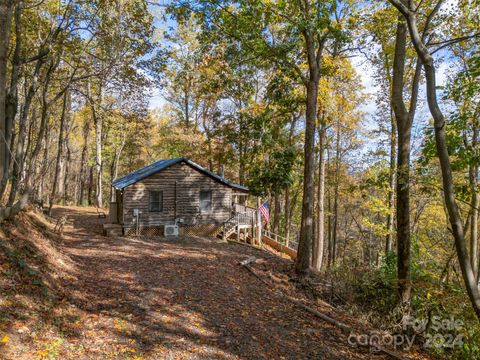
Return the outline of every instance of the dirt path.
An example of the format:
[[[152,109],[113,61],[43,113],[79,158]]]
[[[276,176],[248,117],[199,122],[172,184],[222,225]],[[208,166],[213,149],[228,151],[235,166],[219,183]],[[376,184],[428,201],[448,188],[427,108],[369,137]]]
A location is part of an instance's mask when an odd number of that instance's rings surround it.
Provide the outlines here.
[[[71,358],[207,359],[371,359],[372,355],[348,345],[346,337],[334,327],[318,320],[285,300],[240,266],[238,262],[252,255],[269,261],[287,261],[270,257],[268,253],[240,245],[220,243],[198,239],[188,239],[151,241],[121,238],[108,238],[101,235],[101,225],[94,209],[57,207],[53,216],[67,215],[70,221],[64,232],[63,250],[78,264],[78,281],[65,284],[67,289],[65,302],[71,312],[63,310],[63,330],[67,345],[62,345],[61,358]]]

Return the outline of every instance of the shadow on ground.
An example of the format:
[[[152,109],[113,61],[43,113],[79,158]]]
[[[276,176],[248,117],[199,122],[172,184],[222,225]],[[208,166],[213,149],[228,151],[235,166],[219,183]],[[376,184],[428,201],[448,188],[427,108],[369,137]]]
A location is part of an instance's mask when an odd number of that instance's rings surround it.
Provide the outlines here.
[[[251,255],[269,262],[281,262],[283,266],[288,266],[287,260],[276,258],[265,252],[245,246],[190,238],[175,240],[146,240],[126,238],[110,238],[102,236],[101,222],[94,208],[55,207],[53,217],[68,216],[68,223],[63,234],[62,249],[76,265],[74,277],[62,280],[63,295],[52,321],[62,333],[63,342],[58,353],[61,358],[83,358],[210,359],[371,359],[372,355],[348,346],[346,336],[329,324],[320,322],[307,313],[287,301],[237,263]]]

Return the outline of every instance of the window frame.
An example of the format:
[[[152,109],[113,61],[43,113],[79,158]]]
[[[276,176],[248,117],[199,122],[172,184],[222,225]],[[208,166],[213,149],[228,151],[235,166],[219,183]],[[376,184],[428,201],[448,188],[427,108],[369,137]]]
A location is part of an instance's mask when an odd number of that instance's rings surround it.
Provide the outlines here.
[[[213,210],[213,191],[209,189],[207,190],[200,190],[199,195],[199,204],[200,212],[203,213],[211,213]],[[209,209],[204,209],[202,205],[202,194],[204,194],[207,193],[209,194]]]
[[[149,201],[148,206],[149,212],[155,212],[153,213],[163,212],[163,198],[164,200],[163,194],[163,190],[150,190],[149,193]],[[152,201],[152,194],[154,193],[158,193],[159,195],[159,200],[157,201]],[[152,209],[152,204],[154,203],[158,203],[159,205],[159,209]]]

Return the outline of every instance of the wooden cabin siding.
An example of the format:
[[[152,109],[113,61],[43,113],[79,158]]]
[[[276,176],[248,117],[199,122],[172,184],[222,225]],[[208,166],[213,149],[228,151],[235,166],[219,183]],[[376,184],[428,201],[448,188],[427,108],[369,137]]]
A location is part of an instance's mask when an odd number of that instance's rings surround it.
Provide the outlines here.
[[[141,227],[152,226],[157,226],[174,223],[175,215],[175,181],[177,196],[176,217],[183,220],[185,225],[221,223],[228,219],[231,215],[232,192],[231,188],[194,169],[185,163],[178,163],[145,178],[125,188],[123,194],[123,219],[125,228],[135,227],[135,220],[133,214],[133,209],[141,210],[140,223]],[[163,212],[149,212],[149,191],[163,191]],[[212,191],[212,210],[207,213],[200,213],[200,191],[208,191]]]

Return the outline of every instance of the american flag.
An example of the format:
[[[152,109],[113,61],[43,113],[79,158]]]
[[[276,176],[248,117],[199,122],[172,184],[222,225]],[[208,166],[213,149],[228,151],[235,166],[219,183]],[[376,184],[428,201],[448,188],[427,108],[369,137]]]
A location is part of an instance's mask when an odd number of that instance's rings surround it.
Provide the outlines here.
[[[265,221],[265,223],[269,223],[269,217],[270,219],[268,203],[266,201],[264,204],[260,206],[258,210],[259,210]]]

